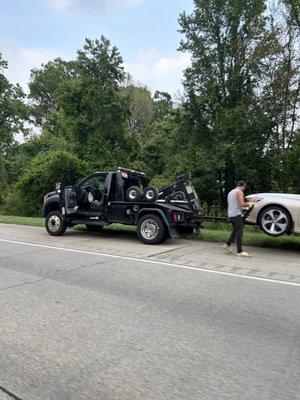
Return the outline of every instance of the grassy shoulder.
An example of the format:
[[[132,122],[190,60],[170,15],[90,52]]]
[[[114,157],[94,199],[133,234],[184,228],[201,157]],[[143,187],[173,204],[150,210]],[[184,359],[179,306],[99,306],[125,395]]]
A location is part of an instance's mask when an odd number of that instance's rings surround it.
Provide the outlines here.
[[[286,235],[276,238],[271,237],[266,235],[252,226],[246,226],[244,231],[243,242],[245,246],[250,246],[272,248],[276,248],[288,250],[300,250],[300,235],[292,235],[288,236]],[[186,239],[214,242],[225,242],[228,238],[230,229],[229,225],[215,226],[210,223],[209,225],[197,232],[191,235],[182,236]],[[24,217],[16,216],[0,215],[0,223],[24,225],[42,227],[44,226],[44,219],[37,217]],[[104,228],[104,229],[109,231],[128,232],[135,232],[136,228],[132,226],[128,226],[120,224],[113,224]],[[84,229],[82,225],[78,229]]]
[[[35,226],[40,227],[44,226],[44,219],[40,217],[26,217],[18,216],[4,215],[0,215],[0,223],[15,224],[20,225]]]

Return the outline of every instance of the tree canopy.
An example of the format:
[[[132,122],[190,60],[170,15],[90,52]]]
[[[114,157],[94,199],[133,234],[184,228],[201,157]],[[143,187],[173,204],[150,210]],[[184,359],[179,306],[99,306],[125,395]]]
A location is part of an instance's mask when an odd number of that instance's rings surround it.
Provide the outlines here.
[[[122,166],[144,170],[157,186],[163,186],[183,172],[190,171],[201,199],[212,205],[225,206],[226,195],[237,179],[245,179],[251,192],[269,191],[300,192],[300,151],[299,132],[300,68],[299,45],[300,41],[299,2],[292,0],[195,0],[192,13],[182,12],[178,19],[181,36],[179,51],[188,53],[191,58],[190,66],[184,71],[184,96],[175,104],[170,94],[156,88],[153,92],[141,83],[137,83],[126,72],[120,50],[105,37],[86,40],[73,59],[67,61],[57,58],[32,70],[29,83],[29,92],[26,96],[20,86],[11,84],[5,76],[7,64],[0,55],[0,206],[2,211],[29,214],[40,209],[43,192],[52,189],[67,164],[74,164],[79,171],[108,170]],[[25,143],[16,143],[14,136],[21,133],[26,135]],[[29,205],[32,191],[34,204]]]

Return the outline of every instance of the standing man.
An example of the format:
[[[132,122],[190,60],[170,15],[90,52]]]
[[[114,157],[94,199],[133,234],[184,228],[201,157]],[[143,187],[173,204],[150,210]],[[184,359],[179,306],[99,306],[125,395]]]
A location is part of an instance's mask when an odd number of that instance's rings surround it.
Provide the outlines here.
[[[242,243],[243,227],[244,227],[242,207],[247,207],[250,205],[245,202],[244,196],[244,192],[246,188],[246,182],[240,179],[237,183],[236,188],[229,192],[227,199],[228,203],[228,216],[231,222],[233,229],[227,243],[223,245],[224,249],[231,251],[231,244],[236,240],[237,252],[237,256],[244,257],[249,257],[249,254],[242,249]]]

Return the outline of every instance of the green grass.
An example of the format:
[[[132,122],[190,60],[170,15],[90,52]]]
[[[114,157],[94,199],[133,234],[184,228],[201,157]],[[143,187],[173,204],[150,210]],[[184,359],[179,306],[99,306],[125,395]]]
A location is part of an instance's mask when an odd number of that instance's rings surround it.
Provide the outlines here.
[[[4,215],[0,215],[0,223],[14,224],[21,225],[35,226],[40,227],[44,226],[44,219],[40,217],[28,217],[16,216]]]
[[[292,235],[288,236],[286,235],[276,238],[271,237],[266,235],[253,226],[245,226],[243,241],[245,246],[251,246],[283,249],[288,250],[300,250],[300,235]],[[191,235],[184,235],[183,238],[196,240],[222,243],[226,241],[229,235],[230,225],[224,224],[216,224],[211,223],[205,224],[205,228]],[[35,226],[40,227],[44,226],[44,219],[37,217],[24,217],[16,216],[0,215],[0,223],[4,223],[13,224]],[[125,232],[135,232],[136,228],[133,226],[128,226],[120,224],[112,224],[104,229],[108,231]],[[84,225],[80,225],[75,229],[85,229]]]

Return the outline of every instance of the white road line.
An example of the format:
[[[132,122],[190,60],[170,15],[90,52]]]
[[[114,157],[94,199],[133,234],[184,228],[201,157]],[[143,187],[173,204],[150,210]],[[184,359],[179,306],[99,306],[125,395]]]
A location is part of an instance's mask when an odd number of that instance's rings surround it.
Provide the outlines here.
[[[111,258],[123,259],[123,260],[143,262],[149,264],[157,264],[167,266],[194,271],[198,271],[234,277],[239,278],[261,281],[282,284],[292,286],[300,287],[300,283],[286,281],[266,278],[239,274],[216,270],[188,266],[188,265],[177,264],[155,260],[151,260],[133,257],[116,255],[112,254],[80,250],[54,246],[45,245],[27,242],[17,241],[5,239],[0,239],[0,242],[4,242],[28,246],[44,248],[62,251],[93,255]]]

